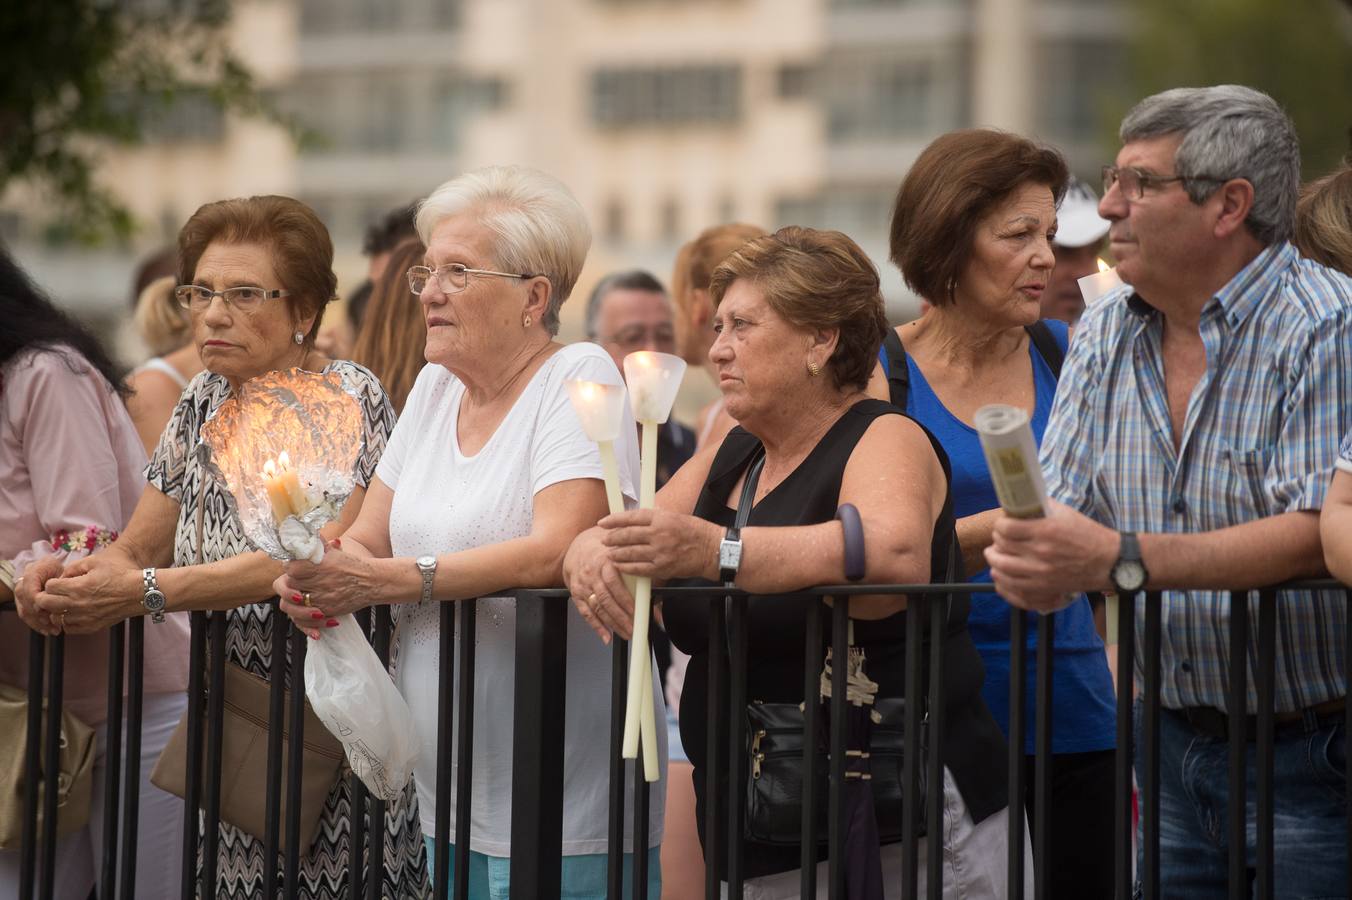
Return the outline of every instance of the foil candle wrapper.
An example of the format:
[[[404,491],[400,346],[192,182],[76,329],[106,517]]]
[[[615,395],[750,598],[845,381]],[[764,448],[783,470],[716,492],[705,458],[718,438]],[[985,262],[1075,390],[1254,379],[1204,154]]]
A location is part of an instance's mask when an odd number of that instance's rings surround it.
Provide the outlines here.
[[[311,538],[338,515],[356,485],[356,466],[364,443],[364,423],[356,388],[337,373],[320,374],[295,369],[271,372],[246,382],[235,396],[225,401],[202,427],[201,439],[210,473],[227,488],[227,501],[240,517],[246,536],[255,547],[278,559],[296,558],[296,552],[286,547],[312,546],[290,525],[285,543],[281,525],[293,521]],[[275,497],[270,500],[265,468],[272,461],[274,473],[284,452],[287,457],[287,469],[295,478],[273,479]],[[279,517],[274,511],[283,509],[290,514]]]
[[[1040,518],[1048,513],[1046,488],[1027,412],[1019,408],[1001,404],[994,404],[980,407],[975,415],[974,422],[1000,504],[1005,513],[1014,518]]]

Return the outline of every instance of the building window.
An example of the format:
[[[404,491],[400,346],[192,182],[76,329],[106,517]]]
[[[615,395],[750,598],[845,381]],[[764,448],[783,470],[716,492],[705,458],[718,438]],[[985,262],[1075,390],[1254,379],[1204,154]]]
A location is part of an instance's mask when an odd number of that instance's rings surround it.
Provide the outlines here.
[[[785,100],[793,100],[809,98],[811,94],[814,73],[812,67],[806,64],[793,63],[780,66],[776,74],[776,93],[779,98]]]
[[[658,219],[658,233],[661,240],[668,241],[677,241],[681,235],[680,210],[678,201],[672,196],[663,201],[660,207]]]
[[[932,101],[936,87],[931,61],[896,59],[888,55],[858,54],[831,59],[824,76],[827,99],[829,135],[834,139],[870,138],[929,133],[935,129]]]
[[[593,73],[591,86],[593,123],[603,127],[658,126],[700,124],[729,124],[739,120],[741,109],[741,69],[736,64],[661,68],[619,68],[603,69]]]
[[[730,193],[726,193],[720,197],[717,205],[716,214],[718,223],[728,223],[736,221],[737,209],[736,199],[734,195]]]
[[[602,232],[605,238],[609,243],[616,244],[623,243],[625,239],[625,209],[623,203],[618,199],[612,199],[607,202],[603,211],[602,221],[603,223]]]
[[[1118,74],[1125,68],[1125,50],[1121,42],[1095,41],[1083,41],[1075,43],[1059,43],[1041,46],[1038,56],[1038,82],[1042,91],[1042,101],[1038,105],[1042,128],[1053,134],[1075,140],[1096,140],[1105,128],[1116,123],[1103,120],[1103,110],[1113,108],[1109,101],[1117,96]]]

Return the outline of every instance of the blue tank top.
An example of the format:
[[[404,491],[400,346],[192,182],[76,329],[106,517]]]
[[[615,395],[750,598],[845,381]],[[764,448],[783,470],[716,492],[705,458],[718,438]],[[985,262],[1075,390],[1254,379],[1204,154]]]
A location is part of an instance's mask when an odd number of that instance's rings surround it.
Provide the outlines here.
[[[1096,632],[1088,599],[1083,595],[1056,616],[1053,668],[1053,753],[1072,753],[1105,750],[1115,747],[1115,696],[1102,642]],[[976,431],[955,417],[938,399],[922,372],[908,354],[909,382],[906,412],[929,429],[948,453],[952,467],[952,489],[955,517],[961,518],[999,506]],[[998,594],[973,594],[968,628],[986,667],[983,697],[1005,733],[1009,733],[1010,607]],[[1041,443],[1055,394],[1056,378],[1030,340],[1029,347],[1035,382],[1035,406],[1031,423],[1035,439]],[[1030,614],[1028,627],[1026,753],[1034,753],[1036,616]],[[1068,343],[1068,329],[1064,322],[1045,320],[1063,350]],[[989,582],[989,568],[971,575],[970,582]]]

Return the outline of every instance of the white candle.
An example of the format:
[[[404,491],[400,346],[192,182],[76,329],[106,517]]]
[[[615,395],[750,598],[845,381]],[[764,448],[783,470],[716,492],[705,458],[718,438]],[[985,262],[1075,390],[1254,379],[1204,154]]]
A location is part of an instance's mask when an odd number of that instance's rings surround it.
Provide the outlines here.
[[[1112,290],[1124,284],[1114,268],[1108,266],[1104,260],[1098,259],[1099,272],[1078,279],[1078,284],[1086,305],[1091,304]]]
[[[640,509],[652,509],[655,495],[657,434],[659,425],[668,420],[686,365],[680,357],[651,351],[638,351],[625,357],[624,368],[634,417],[642,426],[640,489]],[[644,751],[645,779],[650,782],[657,780],[655,713],[652,706],[649,631],[651,604],[651,578],[640,577],[635,586],[635,606],[626,715],[622,752],[623,758],[637,758],[641,733]]]

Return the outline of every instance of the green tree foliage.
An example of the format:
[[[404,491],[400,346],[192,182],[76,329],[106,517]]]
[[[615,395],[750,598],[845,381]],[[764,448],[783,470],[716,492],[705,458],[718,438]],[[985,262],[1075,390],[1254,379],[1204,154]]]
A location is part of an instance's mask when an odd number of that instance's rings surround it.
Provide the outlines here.
[[[1129,0],[1125,9],[1132,35],[1129,52],[1132,95],[1126,104],[1170,87],[1239,83],[1265,91],[1282,104],[1294,122],[1301,140],[1303,175],[1308,180],[1331,170],[1349,150],[1349,127],[1352,123],[1352,0]]]
[[[231,10],[230,0],[0,0],[0,196],[12,183],[27,182],[38,189],[52,220],[52,237],[90,242],[129,235],[136,224],[124,203],[95,177],[100,150],[110,144],[138,144],[176,102],[190,95],[224,111],[270,119],[289,127],[242,61],[228,48],[227,33]]]

